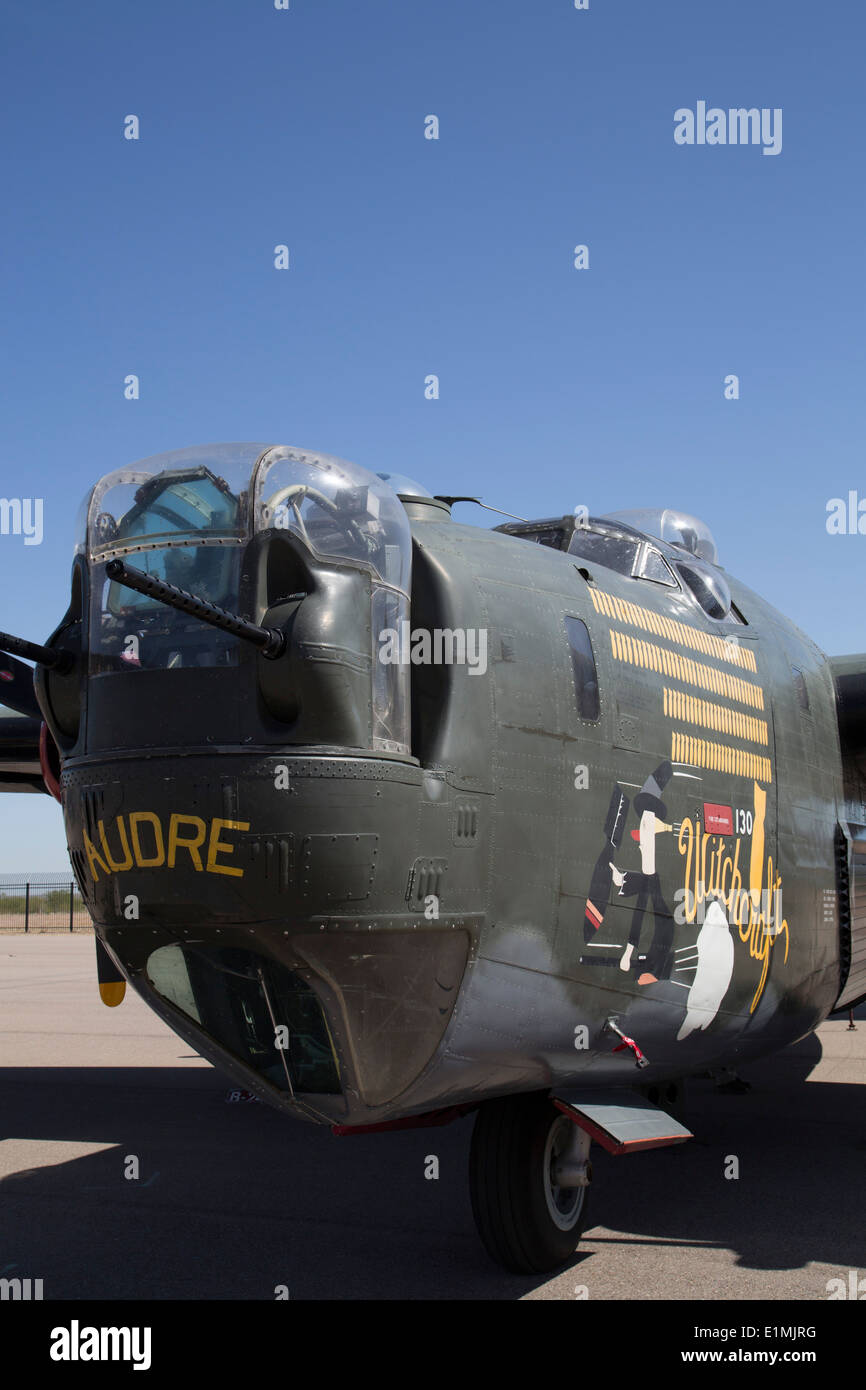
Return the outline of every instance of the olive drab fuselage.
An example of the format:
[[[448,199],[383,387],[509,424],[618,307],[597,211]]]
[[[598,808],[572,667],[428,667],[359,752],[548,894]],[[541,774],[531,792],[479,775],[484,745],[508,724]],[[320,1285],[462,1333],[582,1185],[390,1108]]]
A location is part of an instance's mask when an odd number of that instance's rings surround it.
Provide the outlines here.
[[[740,621],[711,620],[682,586],[660,586],[515,535],[456,524],[440,502],[405,501],[412,548],[411,604],[395,615],[415,628],[485,632],[486,671],[457,662],[408,665],[401,673],[408,706],[405,739],[372,738],[377,625],[376,575],[333,558],[310,558],[299,539],[254,535],[241,550],[238,611],[288,632],[287,651],[274,662],[238,642],[224,664],[89,667],[76,696],[49,672],[39,694],[62,755],[63,808],[73,867],[100,937],[144,1000],[204,1056],[271,1103],[322,1123],[369,1124],[575,1080],[609,1087],[653,1084],[768,1053],[808,1033],[839,1003],[851,965],[840,907],[840,863],[851,856],[851,823],[864,821],[859,778],[843,773],[832,667],[809,640],[750,591],[728,579]],[[92,648],[96,562],[77,559],[78,600],[54,639]],[[608,1020],[637,1042],[649,1065],[638,1074]]]

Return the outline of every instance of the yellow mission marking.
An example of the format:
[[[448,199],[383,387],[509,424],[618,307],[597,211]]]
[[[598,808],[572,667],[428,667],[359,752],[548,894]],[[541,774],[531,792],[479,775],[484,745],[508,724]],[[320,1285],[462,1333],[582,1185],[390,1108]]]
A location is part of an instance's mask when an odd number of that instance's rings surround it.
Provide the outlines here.
[[[633,627],[638,627],[671,642],[755,673],[757,669],[755,653],[750,647],[742,646],[735,640],[728,641],[690,625],[668,618],[654,611],[594,588],[590,587],[589,592],[595,611]]]
[[[608,628],[614,660],[649,669],[759,710],[764,710],[764,694],[760,686],[724,671],[697,661],[654,643],[636,639],[613,628]]]
[[[768,726],[766,721],[757,719],[736,709],[710,702],[684,692],[664,687],[664,712],[667,717],[686,723],[697,724],[721,733],[768,746]]]
[[[735,775],[766,783],[772,783],[772,766],[769,758],[731,745],[713,742],[673,731],[671,737],[671,761]]]

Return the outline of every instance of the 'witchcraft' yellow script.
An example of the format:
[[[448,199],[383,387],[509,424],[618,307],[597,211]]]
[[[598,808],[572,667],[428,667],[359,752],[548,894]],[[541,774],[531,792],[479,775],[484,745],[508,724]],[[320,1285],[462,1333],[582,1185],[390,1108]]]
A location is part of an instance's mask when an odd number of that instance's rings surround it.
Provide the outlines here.
[[[766,791],[755,782],[753,830],[749,855],[748,882],[744,886],[740,864],[742,839],[706,833],[701,824],[688,819],[682,822],[677,842],[680,854],[685,857],[684,895],[686,922],[698,920],[702,903],[710,896],[724,903],[729,922],[736,926],[741,941],[749,944],[749,955],[761,963],[761,972],[749,1013],[756,1008],[766,984],[770,954],[783,933],[785,940],[785,962],[788,956],[789,930],[781,911],[782,875],[775,871],[772,856],[765,856]]]

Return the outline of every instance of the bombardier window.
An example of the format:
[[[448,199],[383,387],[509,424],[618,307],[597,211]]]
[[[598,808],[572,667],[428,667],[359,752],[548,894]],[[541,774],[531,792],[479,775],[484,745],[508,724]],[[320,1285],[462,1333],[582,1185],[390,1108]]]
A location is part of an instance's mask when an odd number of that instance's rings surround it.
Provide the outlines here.
[[[339,1069],[333,1043],[319,999],[304,980],[279,962],[239,948],[175,944],[159,947],[149,955],[146,970],[152,987],[217,1042],[277,1088],[293,1092],[340,1094]],[[275,1045],[275,1027],[284,1026],[289,1043],[282,1049]]]
[[[597,670],[590,637],[586,624],[578,618],[566,616],[565,623],[570,649],[578,712],[581,718],[594,721],[598,719],[600,710],[599,688]]]

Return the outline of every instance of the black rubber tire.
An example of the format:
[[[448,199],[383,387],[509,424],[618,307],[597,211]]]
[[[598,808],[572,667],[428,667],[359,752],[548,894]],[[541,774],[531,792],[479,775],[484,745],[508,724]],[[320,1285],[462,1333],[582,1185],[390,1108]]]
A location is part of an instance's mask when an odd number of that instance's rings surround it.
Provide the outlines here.
[[[483,1102],[475,1119],[470,1151],[470,1190],[473,1213],[480,1237],[490,1257],[510,1272],[536,1274],[559,1268],[572,1258],[585,1225],[588,1205],[588,1187],[577,1189],[584,1196],[572,1228],[565,1232],[556,1225],[548,1210],[544,1182],[544,1155],[550,1129],[562,1116],[546,1093],[539,1092]]]

